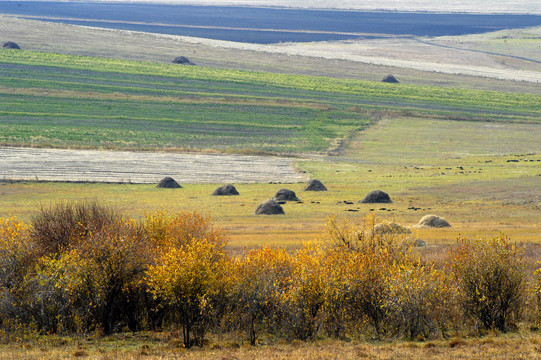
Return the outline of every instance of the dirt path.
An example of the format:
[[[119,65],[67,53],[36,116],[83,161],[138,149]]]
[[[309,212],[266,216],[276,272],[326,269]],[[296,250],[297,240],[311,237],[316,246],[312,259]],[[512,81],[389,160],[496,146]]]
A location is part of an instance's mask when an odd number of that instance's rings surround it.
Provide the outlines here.
[[[0,147],[0,180],[90,181],[95,182],[148,183],[156,183],[165,176],[171,176],[180,183],[245,183],[280,182],[288,183],[302,181],[306,178],[293,168],[294,159],[274,157],[232,155],[143,152],[99,151],[46,149]]]

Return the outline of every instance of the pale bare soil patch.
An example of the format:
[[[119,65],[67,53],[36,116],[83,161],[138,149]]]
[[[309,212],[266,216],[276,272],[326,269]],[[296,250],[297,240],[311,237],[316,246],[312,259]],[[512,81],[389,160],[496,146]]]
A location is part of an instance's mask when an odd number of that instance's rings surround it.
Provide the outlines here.
[[[522,81],[536,83],[541,82],[541,48],[539,44],[541,40],[541,28],[532,28],[524,30],[506,30],[487,34],[450,37],[420,38],[407,38],[401,37],[382,39],[335,41],[273,45],[274,51],[297,55],[346,60],[385,66],[390,66],[437,73],[466,75],[516,81]]]
[[[304,176],[296,171],[293,166],[293,159],[257,156],[186,153],[134,152],[124,151],[99,151],[0,147],[0,167],[2,180],[82,181],[97,182],[144,183],[156,183],[166,176],[170,176],[180,183],[240,183],[281,182],[298,182],[304,180]]]

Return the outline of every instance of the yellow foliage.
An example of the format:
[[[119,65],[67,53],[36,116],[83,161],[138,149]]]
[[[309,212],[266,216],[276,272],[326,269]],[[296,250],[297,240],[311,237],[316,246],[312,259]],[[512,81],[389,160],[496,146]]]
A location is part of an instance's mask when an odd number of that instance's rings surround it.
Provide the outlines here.
[[[501,331],[506,329],[510,320],[517,321],[524,300],[526,280],[522,249],[511,243],[504,235],[501,234],[491,239],[481,238],[473,239],[459,238],[457,245],[449,251],[448,265],[458,288],[459,300],[462,307],[467,315],[480,323],[483,328],[488,329],[495,328]]]
[[[30,239],[30,227],[22,221],[14,217],[9,218],[0,218],[0,289],[8,284],[12,287],[15,282],[22,281],[25,273],[33,260],[33,248]]]
[[[226,245],[226,238],[224,232],[214,228],[210,221],[209,217],[205,217],[195,212],[181,212],[174,214],[164,211],[155,211],[157,212],[147,213],[143,224],[154,246],[160,251],[168,251],[171,246],[180,247],[192,241],[192,239],[206,239],[217,244],[222,247]]]

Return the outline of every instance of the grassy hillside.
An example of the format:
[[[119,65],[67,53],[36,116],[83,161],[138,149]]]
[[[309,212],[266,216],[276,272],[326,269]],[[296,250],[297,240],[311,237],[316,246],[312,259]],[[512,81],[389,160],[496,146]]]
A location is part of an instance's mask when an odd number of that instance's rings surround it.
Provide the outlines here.
[[[541,122],[541,99],[540,95],[378,83],[307,76],[211,69],[205,68],[23,51],[2,50],[0,54],[0,99],[3,105],[0,111],[0,144],[71,147],[153,149],[161,148],[280,152],[295,153],[330,150],[355,131],[363,130],[376,119],[387,114],[429,116],[444,118],[529,123]]]

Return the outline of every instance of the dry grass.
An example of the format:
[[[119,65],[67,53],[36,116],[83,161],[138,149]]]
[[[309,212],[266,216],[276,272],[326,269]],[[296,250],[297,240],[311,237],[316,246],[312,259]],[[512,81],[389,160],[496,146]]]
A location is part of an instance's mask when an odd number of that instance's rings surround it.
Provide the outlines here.
[[[294,341],[290,343],[277,343],[252,347],[246,344],[229,339],[214,339],[203,349],[196,348],[188,350],[181,348],[179,341],[166,334],[152,334],[146,333],[122,334],[106,338],[56,338],[52,340],[41,339],[37,341],[10,344],[0,346],[0,359],[71,359],[75,358],[92,359],[228,359],[248,360],[271,359],[279,360],[286,359],[324,360],[329,359],[433,359],[443,360],[450,359],[541,359],[541,334],[526,332],[512,335],[491,335],[481,338],[457,338],[427,342],[388,342],[322,340],[307,342]]]
[[[422,216],[432,213],[445,218],[453,227],[448,229],[419,229],[416,236],[428,242],[429,247],[454,243],[459,235],[470,236],[481,234],[488,236],[503,232],[514,241],[526,243],[541,243],[541,237],[541,189],[539,183],[541,153],[538,126],[519,124],[502,124],[475,140],[487,124],[425,119],[397,119],[383,122],[353,140],[343,157],[332,157],[299,162],[298,167],[314,178],[321,179],[330,191],[324,192],[303,192],[304,183],[288,184],[235,184],[241,195],[233,197],[215,197],[210,195],[219,184],[182,184],[185,188],[176,190],[158,189],[151,185],[62,183],[0,183],[0,216],[15,215],[27,220],[43,205],[49,205],[59,201],[93,199],[113,205],[131,216],[140,217],[147,211],[163,209],[175,211],[196,209],[203,214],[210,214],[214,222],[228,232],[233,248],[239,248],[270,244],[291,248],[297,247],[304,241],[320,240],[324,223],[332,213],[356,220],[372,210],[380,217],[409,226],[416,224]],[[285,216],[255,216],[254,212],[258,204],[272,197],[279,188],[290,188],[304,202],[284,204]],[[379,188],[390,194],[393,204],[358,204],[368,192]],[[408,143],[396,142],[405,131],[408,136]],[[537,151],[537,155],[524,155],[531,151]],[[412,131],[410,127],[424,131]],[[366,160],[378,163],[362,163]]]

